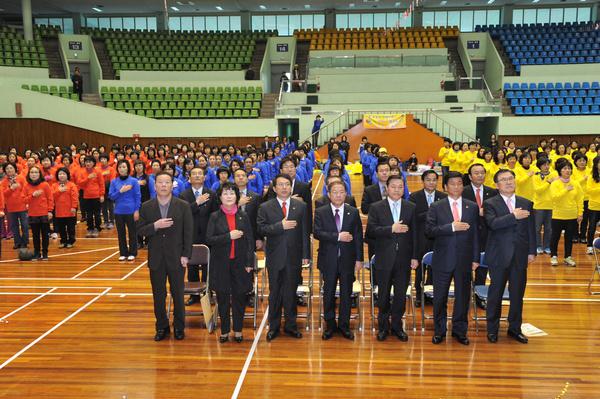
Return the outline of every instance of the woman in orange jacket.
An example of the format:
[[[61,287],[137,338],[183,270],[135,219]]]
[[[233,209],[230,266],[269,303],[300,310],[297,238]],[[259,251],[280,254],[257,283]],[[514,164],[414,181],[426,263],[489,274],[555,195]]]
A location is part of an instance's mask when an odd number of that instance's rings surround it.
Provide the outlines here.
[[[23,248],[27,248],[29,235],[29,229],[28,216],[25,198],[24,189],[26,185],[26,181],[25,177],[19,174],[19,169],[17,165],[13,163],[9,163],[5,165],[5,176],[1,183],[1,188],[3,192],[10,228],[13,235],[14,243],[13,249]]]
[[[92,156],[86,156],[84,160],[84,167],[80,169],[77,182],[80,189],[83,190],[83,196],[82,207],[86,214],[87,230],[86,237],[98,237],[100,229],[100,219],[101,203],[104,202],[105,188],[104,180],[100,169],[96,167],[96,159]]]
[[[70,173],[68,168],[62,167],[57,170],[56,177],[57,183],[53,188],[53,195],[55,206],[55,224],[60,236],[60,243],[59,248],[71,248],[76,240],[75,232],[76,222],[76,217],[79,198],[78,197],[78,189],[76,185],[70,181]]]
[[[52,218],[52,213],[54,206],[52,191],[50,186],[45,180],[39,167],[35,166],[30,168],[27,177],[27,183],[25,187],[25,198],[28,205],[29,223],[31,227],[34,246],[34,255],[31,261],[44,260],[48,260],[48,252],[50,227],[49,222]]]

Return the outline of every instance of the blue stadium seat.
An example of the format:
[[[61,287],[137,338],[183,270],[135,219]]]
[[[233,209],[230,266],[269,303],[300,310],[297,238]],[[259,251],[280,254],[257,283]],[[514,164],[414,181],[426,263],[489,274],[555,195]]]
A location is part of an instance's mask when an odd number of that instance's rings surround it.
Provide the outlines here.
[[[538,105],[537,100],[538,99],[532,98],[528,100],[528,105],[530,106],[534,106]]]
[[[527,106],[528,104],[528,100],[526,99],[520,99],[519,105],[523,107],[523,106]]]
[[[513,99],[515,96],[513,91],[506,91],[506,96],[504,96],[508,99]]]
[[[519,84],[517,83],[512,83],[512,90],[519,90]]]
[[[586,97],[584,100],[584,104],[590,106],[588,105],[593,105],[593,101],[592,97]]]
[[[511,107],[514,107],[519,106],[519,99],[512,99],[510,103]]]
[[[515,107],[515,115],[523,115],[523,108],[519,106],[517,107]]]
[[[551,107],[549,106],[544,106],[542,111],[543,115],[551,115],[552,113]]]
[[[545,84],[546,83],[538,83],[538,90],[544,90],[546,89]]]
[[[515,97],[521,99],[519,98],[524,98],[524,95],[522,91],[519,90],[515,92]]]
[[[537,87],[536,83],[529,83],[529,90],[536,90],[537,88]]]
[[[560,106],[565,105],[565,99],[561,97],[557,97],[559,98],[556,98],[556,105]]]
[[[591,87],[593,89],[600,89],[600,83],[596,81],[594,82],[592,82]]]
[[[581,114],[588,115],[590,114],[590,107],[588,105],[584,105],[582,106],[581,107]]]
[[[581,88],[587,90],[591,89],[590,88],[590,83],[588,82],[584,82],[583,81],[582,86]]]
[[[524,114],[527,115],[532,115],[533,113],[533,111],[532,107],[528,106],[524,108]]]
[[[551,97],[547,99],[547,104],[551,106],[552,106],[556,105],[555,98],[553,97]]]
[[[563,84],[561,82],[557,82],[554,87],[557,90],[562,90],[563,88]]]
[[[578,105],[575,105],[571,107],[571,113],[574,114],[579,114],[581,113],[580,108]]]
[[[537,100],[537,104],[541,106],[543,106],[547,105],[546,98],[540,98],[538,99]]]
[[[549,90],[554,90],[555,86],[554,88],[554,83],[550,82],[549,81],[546,85],[546,89]]]
[[[536,115],[542,115],[542,108],[539,106],[535,106],[533,109],[533,114]]]
[[[552,114],[555,115],[560,115],[561,113],[561,108],[558,106],[553,106],[552,109]]]
[[[594,115],[600,114],[600,106],[598,105],[595,105],[591,106],[591,114],[596,114]]]
[[[583,98],[581,97],[577,97],[573,100],[575,101],[575,105],[583,105],[584,101],[583,103]]]
[[[580,88],[581,90],[581,86],[580,82],[574,82],[573,85],[573,89],[579,90]]]
[[[574,104],[574,99],[571,97],[567,97],[565,103],[565,105],[569,105],[570,106]]]
[[[565,105],[561,107],[561,114],[565,115],[569,115],[571,112],[570,107],[566,105]]]
[[[533,92],[529,91],[525,91],[524,93],[524,97],[528,99],[533,97]]]
[[[511,86],[510,83],[504,83],[503,90],[505,91],[510,90]]]

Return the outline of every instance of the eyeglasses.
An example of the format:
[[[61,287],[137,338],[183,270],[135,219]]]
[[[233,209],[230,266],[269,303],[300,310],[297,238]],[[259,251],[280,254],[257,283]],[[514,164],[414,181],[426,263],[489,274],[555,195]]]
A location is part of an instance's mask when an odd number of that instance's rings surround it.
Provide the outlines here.
[[[506,183],[507,182],[511,182],[515,180],[516,179],[512,176],[508,177],[498,179],[498,182]]]

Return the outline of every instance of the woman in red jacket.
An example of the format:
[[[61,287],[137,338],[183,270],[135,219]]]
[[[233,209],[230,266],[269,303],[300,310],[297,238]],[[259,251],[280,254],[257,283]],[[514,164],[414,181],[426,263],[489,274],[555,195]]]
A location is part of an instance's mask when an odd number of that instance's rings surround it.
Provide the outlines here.
[[[83,190],[83,196],[82,207],[86,214],[87,230],[86,237],[98,237],[100,229],[100,224],[101,203],[104,202],[105,189],[104,180],[102,176],[102,172],[96,167],[96,159],[92,156],[86,156],[84,159],[84,166],[80,171],[78,177],[78,187]]]
[[[51,187],[45,180],[39,167],[34,166],[29,169],[27,177],[27,183],[25,187],[25,191],[26,203],[28,204],[29,222],[32,232],[34,247],[34,255],[31,261],[36,261],[39,259],[48,260],[49,233],[50,229],[49,222],[52,217],[52,211],[54,207],[53,197]]]
[[[57,170],[56,177],[57,183],[53,188],[53,195],[55,206],[55,224],[60,236],[60,243],[59,248],[71,248],[76,240],[75,232],[76,222],[76,217],[79,198],[78,188],[74,183],[70,181],[70,172],[68,168],[62,167]]]
[[[25,200],[24,189],[27,183],[25,177],[19,174],[19,170],[16,164],[12,163],[5,164],[5,176],[1,183],[1,185],[4,196],[9,223],[14,239],[14,245],[12,249],[27,248],[28,242],[29,232],[28,215]]]

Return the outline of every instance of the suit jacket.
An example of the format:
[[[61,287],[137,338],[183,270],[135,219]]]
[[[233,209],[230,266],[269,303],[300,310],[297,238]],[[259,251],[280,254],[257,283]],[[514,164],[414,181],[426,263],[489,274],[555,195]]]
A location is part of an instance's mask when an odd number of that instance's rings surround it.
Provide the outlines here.
[[[156,270],[162,267],[181,267],[180,257],[185,257],[190,258],[192,253],[193,237],[193,225],[192,214],[188,203],[176,197],[172,197],[167,214],[167,218],[172,218],[174,223],[171,227],[163,229],[155,230],[154,226],[154,222],[161,219],[161,215],[157,198],[147,201],[141,206],[137,228],[138,235],[148,238],[148,265],[150,269]]]
[[[318,268],[324,274],[333,277],[337,275],[339,264],[339,272],[354,275],[355,261],[361,261],[362,262],[364,258],[363,249],[363,235],[362,224],[359,212],[356,208],[345,204],[343,208],[343,215],[341,231],[349,232],[353,237],[352,242],[344,242],[338,241],[338,233],[334,215],[330,205],[317,208],[315,212],[314,229],[314,237],[319,240],[318,257]]]
[[[406,200],[401,199],[401,208],[400,219],[402,223],[408,225],[409,229],[406,233],[392,233],[393,218],[388,199],[377,202],[371,205],[368,218],[367,227],[367,233],[375,245],[376,267],[382,270],[392,270],[396,257],[400,256],[402,265],[409,266],[411,259],[418,259],[417,246],[417,218],[414,204]]]
[[[477,226],[479,215],[479,209],[476,203],[472,202],[462,197],[462,210],[461,221],[469,224],[470,228],[465,231],[458,231],[454,232],[452,229],[453,217],[449,198],[438,201],[432,204],[427,214],[426,229],[426,234],[434,240],[432,266],[433,271],[438,270],[449,272],[457,269],[465,271],[471,270],[472,262],[479,263],[480,257]]]
[[[486,247],[487,241],[487,234],[488,236],[487,228],[484,217],[480,215],[478,224],[479,238],[480,250],[484,252]],[[462,196],[467,199],[471,201],[476,203],[475,191],[470,183],[465,186]],[[490,187],[484,185],[483,188],[482,204],[486,200],[498,194],[497,190]]]
[[[203,193],[208,193],[210,196],[208,201],[200,205],[197,205],[195,196],[192,188],[185,190],[180,194],[180,198],[189,203],[193,218],[193,226],[194,232],[193,239],[194,244],[206,244],[206,234],[208,223],[211,213],[218,209],[218,203],[216,195],[213,191],[203,188]]]
[[[229,276],[231,243],[230,231],[226,215],[219,209],[210,215],[206,237],[207,244],[210,245],[210,284],[211,288],[220,291],[230,292],[231,288],[228,284],[230,280]],[[235,240],[235,256],[234,265],[239,273],[234,273],[235,276],[240,277],[240,284],[246,288],[244,291],[249,290],[252,274],[245,272],[245,267],[253,267],[255,243],[251,223],[247,214],[243,210],[239,210],[235,216],[236,229],[243,231],[243,236],[239,239]]]
[[[488,239],[486,247],[486,262],[490,268],[495,267],[500,267],[505,268],[509,267],[514,256],[517,265],[525,267],[528,263],[528,255],[536,255],[535,221],[533,211],[532,202],[520,196],[516,196],[515,203],[515,208],[520,208],[530,211],[530,217],[518,220],[509,210],[501,195],[497,195],[489,199],[484,202],[484,215],[488,229]]]
[[[417,221],[418,246],[419,262],[425,253],[431,251],[433,247],[433,240],[425,234],[425,226],[429,207],[424,189],[410,193],[409,201],[415,204],[416,207]],[[436,190],[434,191],[434,202],[438,201],[447,197],[446,193]]]
[[[317,209],[323,206],[328,205],[331,203],[330,198],[326,195],[324,195],[320,197],[315,201],[315,209]],[[349,205],[355,208],[356,208],[356,203],[355,198],[351,195],[346,195],[345,202],[345,204]]]
[[[294,182],[292,195],[297,195],[302,198],[302,201],[306,204],[307,208],[306,216],[307,220],[306,220],[309,232],[312,231],[312,197],[311,188],[309,184],[301,182],[297,177]],[[272,199],[276,198],[276,194],[273,189],[273,184],[271,183],[264,197],[265,202]]]
[[[298,223],[294,229],[284,230],[282,224],[283,216],[282,209],[277,199],[275,198],[260,205],[257,219],[258,231],[260,235],[266,237],[265,253],[266,257],[266,266],[280,271],[288,265],[299,268],[303,259],[311,259],[310,253],[309,230],[308,230],[306,213],[307,211],[307,205],[301,201],[291,198],[287,216],[287,220],[294,220]]]
[[[247,215],[251,224],[254,237],[255,240],[260,239],[264,239],[258,234],[257,223],[257,219],[258,209],[260,202],[261,197],[257,194],[247,188],[246,191],[246,196],[252,198],[250,202],[243,207],[246,209],[243,209]]]
[[[363,214],[368,214],[371,204],[378,201],[382,200],[381,190],[378,184],[372,184],[372,185],[365,187],[362,198],[361,205],[361,210]]]

